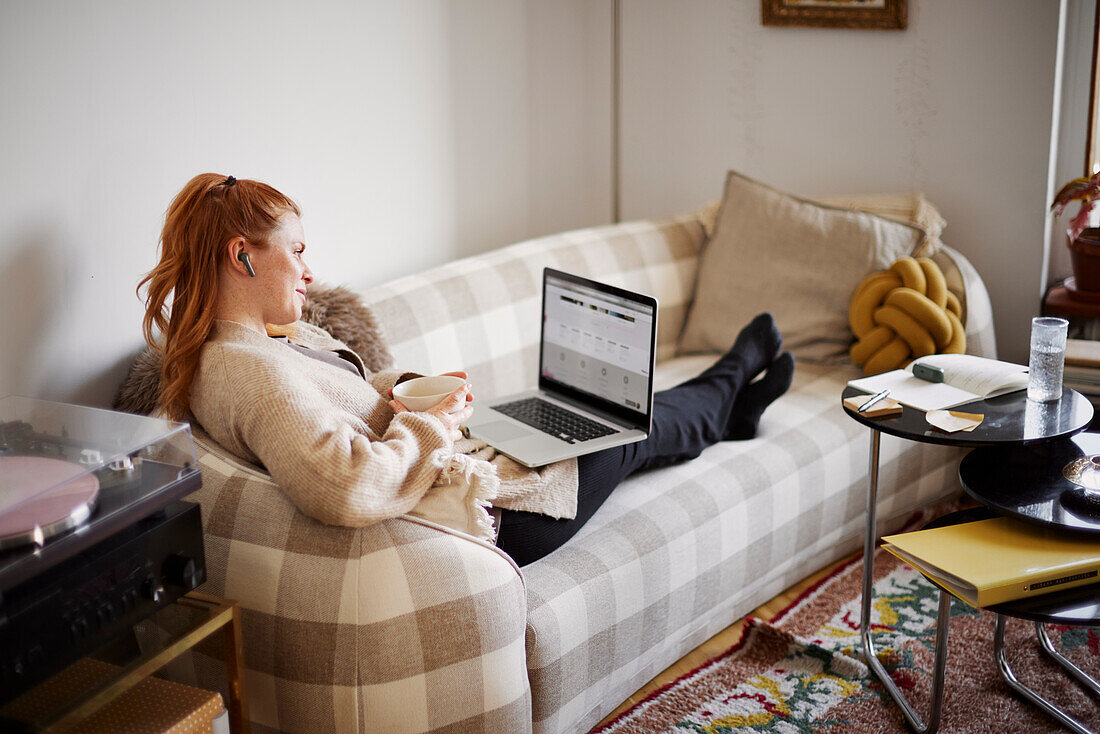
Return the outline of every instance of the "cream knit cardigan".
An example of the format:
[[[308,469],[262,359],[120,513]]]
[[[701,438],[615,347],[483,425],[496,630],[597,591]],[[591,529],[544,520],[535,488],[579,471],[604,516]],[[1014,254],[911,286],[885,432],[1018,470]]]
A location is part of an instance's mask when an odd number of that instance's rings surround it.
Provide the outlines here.
[[[217,321],[202,351],[190,395],[192,415],[209,435],[223,447],[244,460],[263,466],[303,513],[325,523],[349,526],[365,525],[411,512],[434,485],[448,483],[441,475],[451,456],[469,454],[472,460],[489,462],[501,480],[494,506],[542,513],[562,519],[576,516],[577,474],[575,459],[534,470],[523,467],[479,443],[464,439],[453,441],[437,418],[421,411],[394,415],[388,405],[388,392],[402,372],[393,370],[367,373],[357,355],[326,332],[304,322],[295,323],[291,340],[304,347],[333,351],[349,357],[367,378],[309,357],[237,322]],[[462,470],[470,472],[469,461]]]

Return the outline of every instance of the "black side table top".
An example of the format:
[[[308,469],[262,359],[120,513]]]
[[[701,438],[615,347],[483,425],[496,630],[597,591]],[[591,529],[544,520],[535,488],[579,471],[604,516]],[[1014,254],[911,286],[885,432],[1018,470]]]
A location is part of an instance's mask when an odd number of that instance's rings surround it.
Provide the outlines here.
[[[951,408],[956,411],[984,414],[983,423],[970,432],[945,433],[927,423],[924,412],[904,405],[901,414],[877,418],[868,418],[844,407],[849,416],[871,428],[887,434],[921,442],[966,447],[1024,446],[1073,435],[1086,428],[1093,416],[1093,406],[1089,400],[1072,389],[1063,388],[1062,398],[1048,403],[1036,403],[1026,400],[1026,389],[993,398],[980,400]],[[846,387],[842,394],[842,399],[867,393],[856,388]]]
[[[1100,583],[1058,591],[987,607],[989,611],[1004,615],[1045,623],[1094,626],[1100,621]],[[966,509],[940,517],[925,525],[925,529],[998,517],[998,513],[986,507]]]
[[[1032,522],[1057,525],[1076,531],[1100,533],[1100,491],[1088,491],[1066,478],[1063,473],[1066,466],[1076,459],[1100,454],[1100,433],[1081,433],[1074,436],[1025,447],[990,447],[977,449],[963,458],[959,470],[960,480],[965,490],[974,498],[999,512]]]

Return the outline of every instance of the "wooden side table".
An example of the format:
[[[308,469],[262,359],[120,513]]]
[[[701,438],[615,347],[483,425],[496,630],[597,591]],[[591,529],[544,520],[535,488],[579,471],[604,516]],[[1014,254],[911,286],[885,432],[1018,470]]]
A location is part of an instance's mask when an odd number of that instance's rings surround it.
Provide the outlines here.
[[[1100,297],[1078,291],[1074,287],[1074,279],[1071,277],[1057,283],[1048,290],[1043,299],[1040,315],[1066,318],[1070,323],[1069,331],[1071,337],[1095,338],[1094,334],[1100,329]]]
[[[138,625],[149,624],[157,630],[155,641],[144,647],[139,654],[113,668],[111,673],[88,690],[74,692],[66,701],[51,709],[47,715],[28,720],[20,705],[26,697],[34,695],[38,688],[33,689],[0,708],[0,714],[20,723],[32,731],[63,732],[69,730],[183,654],[220,631],[224,634],[225,663],[228,686],[228,699],[225,703],[229,713],[231,731],[235,734],[250,734],[250,724],[244,680],[244,664],[239,603],[196,592],[189,592]],[[48,679],[41,686],[50,684]]]

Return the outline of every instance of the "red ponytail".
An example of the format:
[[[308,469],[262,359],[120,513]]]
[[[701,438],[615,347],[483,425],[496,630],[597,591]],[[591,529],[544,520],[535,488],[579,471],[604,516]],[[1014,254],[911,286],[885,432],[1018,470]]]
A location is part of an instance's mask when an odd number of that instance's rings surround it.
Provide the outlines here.
[[[264,183],[207,173],[193,177],[177,195],[168,209],[161,236],[159,263],[139,282],[138,293],[147,286],[143,331],[146,342],[162,353],[162,391],[159,404],[168,417],[178,420],[186,419],[189,413],[189,394],[202,347],[213,325],[218,294],[219,274],[228,257],[228,242],[239,236],[255,246],[262,246],[287,211],[300,216],[300,209],[291,199]],[[156,340],[154,328],[160,332],[163,341]]]

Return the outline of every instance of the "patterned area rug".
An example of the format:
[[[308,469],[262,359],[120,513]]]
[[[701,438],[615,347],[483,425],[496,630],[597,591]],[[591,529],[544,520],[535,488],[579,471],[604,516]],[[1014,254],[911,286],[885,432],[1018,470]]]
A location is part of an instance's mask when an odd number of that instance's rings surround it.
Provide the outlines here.
[[[862,661],[859,624],[862,558],[837,570],[769,623],[749,618],[741,641],[727,652],[663,688],[599,730],[600,734],[635,732],[730,734],[745,732],[907,732],[904,716]],[[994,615],[952,600],[946,687],[940,732],[1065,732],[1046,714],[1017,698],[1001,678],[993,656]],[[884,665],[924,721],[929,710],[938,591],[918,573],[882,550],[877,551],[872,621],[876,646]],[[1100,701],[1087,693],[1040,650],[1032,622],[1008,620],[1006,642],[1010,664],[1020,680],[1096,732],[1100,730]],[[1047,627],[1057,649],[1091,676],[1100,680],[1100,638],[1094,628]]]

